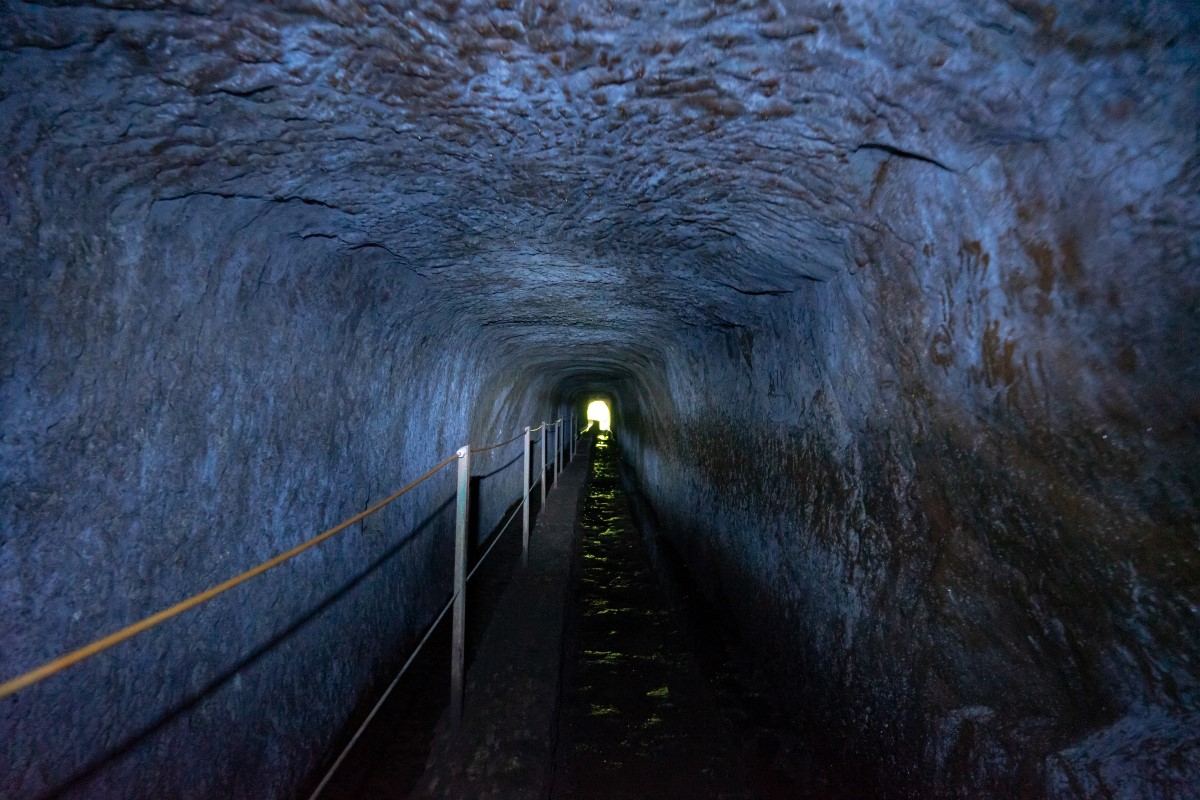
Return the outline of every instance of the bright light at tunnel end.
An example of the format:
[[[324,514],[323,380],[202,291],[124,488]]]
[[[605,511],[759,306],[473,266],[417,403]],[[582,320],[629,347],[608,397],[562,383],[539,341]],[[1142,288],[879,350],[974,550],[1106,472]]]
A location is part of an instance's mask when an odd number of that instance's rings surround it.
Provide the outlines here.
[[[600,430],[605,431],[609,431],[611,422],[611,413],[608,404],[602,400],[596,400],[589,403],[586,414],[587,420],[590,428],[592,421],[598,422]]]

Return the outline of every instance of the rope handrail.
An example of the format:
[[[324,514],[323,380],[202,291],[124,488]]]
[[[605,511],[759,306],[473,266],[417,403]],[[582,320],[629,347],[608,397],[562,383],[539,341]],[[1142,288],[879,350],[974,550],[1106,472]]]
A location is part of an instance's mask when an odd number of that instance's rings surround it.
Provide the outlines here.
[[[427,480],[453,462],[507,445],[534,432],[542,433],[534,441],[546,439],[552,426],[559,440],[562,418],[553,423],[545,422],[506,440],[478,448],[464,447],[433,466],[420,476],[371,506],[315,536],[239,574],[170,606],[0,684],[0,699],[10,696],[178,616],[294,558],[379,511]],[[430,625],[416,647],[350,739],[312,794],[310,800],[317,797],[325,787],[451,608],[455,609],[455,635],[460,637],[460,607],[466,586],[490,555],[520,511],[525,510],[523,547],[527,552],[529,528],[528,505],[535,488],[542,487],[544,503],[547,464],[543,463],[543,474],[531,484],[502,524],[483,553]],[[471,466],[468,459],[459,463],[460,516],[464,515],[464,473],[469,479]],[[461,710],[461,642],[458,642],[458,701]],[[528,450],[525,454],[526,470],[530,466],[532,455]],[[555,469],[560,470],[561,451],[555,458]],[[456,671],[452,663],[452,681]],[[464,535],[460,526],[458,537]]]
[[[191,609],[303,553],[380,510],[425,481],[456,460],[457,456],[453,455],[444,459],[417,478],[368,508],[321,533],[223,582],[191,596],[171,606],[124,627],[117,631],[61,656],[0,684],[0,700],[104,651]]]
[[[524,437],[524,433],[523,432],[506,440],[477,448],[473,448],[469,451],[473,454],[482,453],[502,447]]]

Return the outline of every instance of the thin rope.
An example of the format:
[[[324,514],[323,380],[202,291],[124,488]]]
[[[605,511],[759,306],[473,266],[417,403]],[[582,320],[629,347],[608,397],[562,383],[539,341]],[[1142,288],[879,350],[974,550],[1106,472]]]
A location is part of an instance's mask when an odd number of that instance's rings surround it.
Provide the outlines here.
[[[471,449],[471,453],[483,453],[509,444],[523,437],[524,432],[504,441],[498,442],[493,444]]]
[[[458,594],[454,594],[434,620],[417,646],[388,686],[320,782],[308,799],[314,800],[318,797],[352,749],[405,673],[413,662],[453,604]]]
[[[238,575],[104,637],[0,684],[0,698],[6,697],[104,651],[191,609],[287,561],[312,548],[383,508],[411,490],[457,459],[456,455],[444,459],[421,476],[372,506],[314,537]]]

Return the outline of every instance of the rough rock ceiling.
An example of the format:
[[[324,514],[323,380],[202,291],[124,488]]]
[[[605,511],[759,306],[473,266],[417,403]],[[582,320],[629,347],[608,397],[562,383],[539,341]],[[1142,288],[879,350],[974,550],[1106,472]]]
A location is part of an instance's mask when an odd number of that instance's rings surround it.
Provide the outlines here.
[[[452,305],[492,329],[497,341],[527,354],[534,348],[560,366],[583,358],[610,375],[626,353],[654,359],[664,333],[693,325],[737,325],[754,312],[748,298],[789,292],[806,279],[828,279],[847,264],[847,239],[858,226],[881,224],[859,212],[872,174],[856,162],[893,156],[919,159],[935,170],[964,173],[998,144],[1054,140],[1071,104],[1106,76],[1066,70],[1045,51],[1115,54],[1104,69],[1121,72],[1120,52],[1160,22],[1155,2],[1124,13],[1103,4],[1070,13],[1031,3],[580,2],[178,3],[135,0],[84,6],[14,4],[4,27],[7,113],[26,119],[6,146],[16,164],[28,152],[32,170],[73,170],[132,213],[198,195],[304,204],[319,212],[296,235],[330,240],[347,250],[384,248],[403,267],[444,288]],[[52,73],[41,59],[20,59],[24,47],[54,51]]]

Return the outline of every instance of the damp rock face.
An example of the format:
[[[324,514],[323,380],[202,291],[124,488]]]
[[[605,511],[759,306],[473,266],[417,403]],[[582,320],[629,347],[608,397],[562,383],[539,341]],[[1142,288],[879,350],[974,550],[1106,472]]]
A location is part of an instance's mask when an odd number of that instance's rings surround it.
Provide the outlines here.
[[[831,765],[850,765],[897,797],[1181,797],[1200,782],[1199,365],[1190,347],[1199,334],[1198,14],[1194,3],[1042,3],[130,2],[6,6],[0,31],[0,408],[0,670],[4,679],[250,566],[362,508],[459,447],[507,437],[602,394],[614,401],[618,441],[668,533],[712,597],[772,665],[781,699],[802,711]],[[0,787],[15,796],[286,797],[309,786],[339,728],[443,600],[448,569],[449,473],[387,514],[198,612],[0,704]],[[483,515],[494,520],[516,484],[501,477]]]

